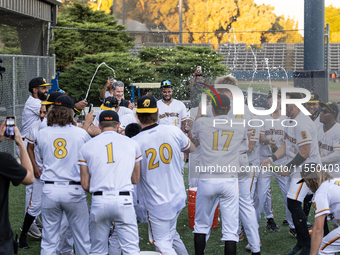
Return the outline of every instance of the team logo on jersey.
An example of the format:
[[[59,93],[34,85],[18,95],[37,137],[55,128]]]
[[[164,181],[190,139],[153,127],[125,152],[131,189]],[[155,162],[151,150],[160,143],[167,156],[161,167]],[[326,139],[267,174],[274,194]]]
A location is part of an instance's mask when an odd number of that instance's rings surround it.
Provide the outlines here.
[[[143,102],[143,106],[145,107],[149,107],[150,105],[150,99],[145,99]]]
[[[313,207],[316,212],[317,209],[316,204],[317,203],[313,202]]]
[[[307,139],[307,135],[305,131],[302,131],[301,134],[303,139]]]

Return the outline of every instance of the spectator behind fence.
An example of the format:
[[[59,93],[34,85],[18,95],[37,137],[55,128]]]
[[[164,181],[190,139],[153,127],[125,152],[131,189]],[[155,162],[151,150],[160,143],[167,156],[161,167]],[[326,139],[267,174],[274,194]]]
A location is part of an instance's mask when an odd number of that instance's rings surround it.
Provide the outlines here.
[[[21,183],[25,185],[29,185],[34,182],[33,169],[23,141],[20,133],[18,128],[15,125],[14,130],[14,139],[18,147],[20,154],[21,166],[13,156],[7,153],[0,152],[0,160],[2,163],[0,169],[0,205],[1,203],[0,212],[0,224],[1,228],[0,235],[0,255],[10,255],[14,254],[13,235],[9,219],[8,194],[10,182],[15,186],[19,185]],[[0,131],[0,142],[3,141],[6,129],[5,121],[1,124]]]

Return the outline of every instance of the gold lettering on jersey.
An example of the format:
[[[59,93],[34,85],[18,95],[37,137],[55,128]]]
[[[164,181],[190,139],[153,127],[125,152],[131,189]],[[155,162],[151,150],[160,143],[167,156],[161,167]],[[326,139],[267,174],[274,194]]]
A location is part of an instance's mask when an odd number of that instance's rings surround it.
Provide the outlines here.
[[[170,117],[177,117],[178,118],[179,117],[179,113],[171,112],[173,113],[165,112],[164,114],[160,114],[159,117],[159,119]]]
[[[291,143],[296,144],[296,139],[292,137],[290,137],[286,132],[285,135],[285,139],[290,141]]]
[[[54,154],[56,158],[60,159],[64,158],[67,154],[67,151],[65,147],[66,147],[66,141],[64,139],[60,138],[54,141],[54,145],[55,149]]]
[[[317,209],[316,204],[317,203],[313,202],[313,207],[316,212]]]
[[[337,181],[333,184],[340,186],[340,181]]]
[[[319,147],[320,149],[324,149],[328,151],[333,151],[333,146],[327,145],[328,144],[323,144],[323,143],[319,141]]]
[[[142,103],[145,108],[150,106],[150,99],[146,99],[142,102],[144,103]]]

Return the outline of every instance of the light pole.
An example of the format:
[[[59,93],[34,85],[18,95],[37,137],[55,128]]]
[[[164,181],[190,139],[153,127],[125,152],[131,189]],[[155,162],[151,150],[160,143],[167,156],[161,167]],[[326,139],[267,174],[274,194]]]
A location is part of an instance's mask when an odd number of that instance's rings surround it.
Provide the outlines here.
[[[184,0],[179,0],[179,43],[182,44],[182,1]]]

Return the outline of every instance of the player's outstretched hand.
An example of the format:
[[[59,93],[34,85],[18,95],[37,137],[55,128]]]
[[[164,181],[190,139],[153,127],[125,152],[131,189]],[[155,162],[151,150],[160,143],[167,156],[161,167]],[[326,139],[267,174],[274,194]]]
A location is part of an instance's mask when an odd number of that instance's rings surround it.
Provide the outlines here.
[[[278,175],[285,177],[288,177],[290,174],[290,172],[286,166],[282,165],[280,167],[281,171],[278,172]]]
[[[135,104],[133,102],[132,104],[130,100],[129,103],[128,108],[132,110],[133,110]]]
[[[76,109],[80,110],[84,110],[88,103],[84,100],[80,101],[75,104]]]
[[[87,114],[85,116],[85,123],[89,123],[90,126],[93,121],[93,114],[94,110],[92,110]]]
[[[268,157],[267,159],[263,160],[261,164],[261,167],[265,167],[269,168],[272,162]]]

